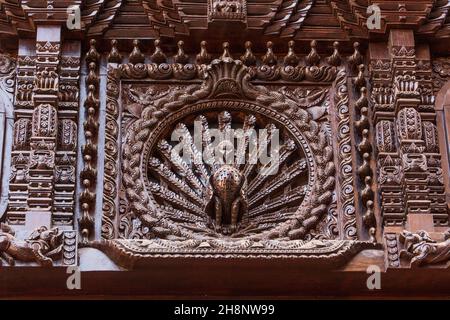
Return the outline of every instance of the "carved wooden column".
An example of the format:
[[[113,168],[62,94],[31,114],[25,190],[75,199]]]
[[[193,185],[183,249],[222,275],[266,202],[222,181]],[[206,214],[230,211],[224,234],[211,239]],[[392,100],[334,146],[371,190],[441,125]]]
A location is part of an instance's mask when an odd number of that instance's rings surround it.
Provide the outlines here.
[[[436,116],[436,125],[439,137],[439,148],[442,159],[443,178],[449,175],[450,169],[449,161],[450,157],[450,58],[446,57],[447,58],[433,58],[432,65],[433,88],[436,96],[435,106]],[[449,179],[443,179],[445,185],[447,204],[450,204],[450,183]]]
[[[98,73],[99,71],[100,54],[97,52],[95,40],[90,40],[90,48],[86,55],[86,62],[89,72],[86,78],[87,97],[84,103],[85,115],[85,120],[83,124],[84,128],[84,144],[82,147],[82,153],[84,165],[80,173],[82,189],[80,196],[80,210],[79,227],[82,237],[82,242],[86,242],[94,235],[95,217],[95,202],[96,194],[95,194],[97,178],[97,154],[99,121],[98,123],[100,101],[98,100],[100,89],[100,81]]]
[[[9,208],[7,216],[8,223],[14,225],[25,225],[25,229],[33,229],[37,227],[53,225],[73,230],[76,169],[77,124],[79,101],[79,75],[81,47],[79,42],[61,42],[61,26],[38,26],[36,41],[21,41],[19,53],[17,83],[15,105],[15,119],[10,187]]]
[[[32,98],[36,65],[36,45],[34,40],[20,40],[17,62],[17,67],[16,86],[14,104],[14,114],[15,122],[14,126],[13,143],[11,158],[11,169],[9,189],[9,199],[7,217],[7,223],[13,225],[21,225],[25,224],[25,217],[27,209],[28,187],[29,178],[28,167],[30,152],[31,124],[31,113],[33,109],[33,102]]]
[[[392,71],[392,62],[386,44],[382,43],[371,43],[369,48],[371,61],[370,66],[373,103],[372,117],[376,132],[377,170],[378,185],[380,192],[381,211],[384,225],[402,225],[405,218],[403,199],[402,181],[400,159],[397,150],[395,123],[395,114],[393,100]]]
[[[416,78],[419,83],[420,99],[420,103],[418,109],[422,119],[422,135],[425,145],[425,155],[427,160],[428,178],[428,185],[429,193],[424,195],[430,200],[430,211],[433,217],[434,226],[442,231],[447,230],[449,223],[448,208],[446,197],[443,168],[445,165],[445,147],[442,149],[439,144],[439,138],[437,126],[438,122],[436,99],[432,77],[431,51],[428,45],[419,43],[416,46]]]
[[[60,226],[65,226],[72,227],[74,222],[75,202],[75,196],[77,144],[77,128],[79,108],[79,88],[81,47],[80,42],[75,41],[71,42],[65,42],[62,47],[62,53],[60,67],[60,78],[58,108],[58,138],[55,173],[55,188],[53,204],[53,223]]]
[[[406,215],[415,214],[430,214],[430,202],[425,195],[428,191],[428,179],[426,159],[423,154],[425,150],[425,145],[422,136],[422,121],[418,109],[420,102],[420,97],[419,86],[415,76],[416,62],[414,35],[412,31],[407,31],[395,30],[390,33],[389,46],[392,59],[392,71],[394,108],[396,117],[395,123],[397,131],[398,149],[399,155],[404,176],[403,177],[402,186],[405,199],[405,211]]]
[[[0,206],[0,220],[6,211],[8,202],[9,182],[9,171],[11,163],[11,139],[14,122],[13,112],[14,88],[16,76],[16,60],[10,56],[5,54],[0,54],[0,154],[1,158],[0,163],[1,191]]]
[[[59,68],[61,49],[61,28],[52,26],[39,26],[38,29],[36,47],[36,75],[33,96],[34,107],[32,119],[32,125],[31,146],[29,170],[30,179],[28,188],[29,190],[27,220],[27,225],[29,219],[40,225],[50,226],[53,208],[54,190],[54,175],[56,159],[56,149],[58,129],[58,116],[57,112],[58,104],[59,78]]]
[[[431,237],[441,241],[444,229],[448,228],[448,215],[446,205],[438,138],[436,126],[436,120],[429,48],[425,45],[416,45],[413,30],[391,30],[388,47],[382,44],[370,44],[372,87],[374,102],[374,120],[376,132],[378,180],[381,197],[382,214],[385,227],[384,232],[386,243],[390,253],[387,257],[387,264],[392,267],[399,267],[401,263],[399,256],[399,234],[405,228],[413,232],[424,230],[430,232]]]
[[[404,175],[403,188],[406,202],[405,207],[407,215],[408,227],[413,230],[429,228],[429,231],[433,231],[433,226],[448,226],[448,216],[445,203],[445,193],[442,179],[441,158],[439,151],[436,126],[436,115],[434,109],[434,102],[433,87],[431,81],[431,69],[429,47],[424,45],[415,45],[412,31],[393,30],[391,34],[390,43],[393,65],[394,97],[398,137]]]

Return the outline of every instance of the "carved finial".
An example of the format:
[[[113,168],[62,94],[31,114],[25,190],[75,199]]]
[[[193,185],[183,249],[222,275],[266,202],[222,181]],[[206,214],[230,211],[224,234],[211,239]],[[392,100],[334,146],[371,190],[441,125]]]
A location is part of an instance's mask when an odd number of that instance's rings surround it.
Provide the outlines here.
[[[158,39],[157,38],[154,42],[155,49],[154,53],[150,56],[152,62],[158,64],[164,63],[167,61],[167,57],[166,56],[162,50],[160,46],[160,40]]]
[[[229,44],[228,42],[224,42],[223,45],[223,50],[224,50],[222,55],[221,58],[223,60],[228,59],[232,59],[232,57],[229,51]]]
[[[366,176],[365,179],[365,187],[361,192],[361,196],[363,203],[367,203],[367,201],[371,201],[374,197],[374,195],[373,191],[371,187],[372,183],[372,179],[370,176]]]
[[[245,46],[246,50],[244,55],[242,56],[241,57],[241,61],[247,66],[251,66],[256,64],[256,58],[253,53],[252,50],[252,44],[250,41],[246,41],[245,44]]]
[[[262,58],[262,62],[265,64],[270,66],[278,64],[277,63],[277,58],[274,54],[273,49],[273,42],[269,41],[267,43],[267,49],[266,53]]]
[[[354,46],[354,52],[348,59],[348,61],[352,68],[355,69],[356,67],[357,66],[363,63],[363,58],[359,50],[360,45],[359,42],[355,42],[353,46]]]
[[[360,110],[361,116],[359,120],[355,122],[355,127],[361,131],[361,130],[366,129],[369,127],[368,108],[369,107],[362,107]]]
[[[339,53],[339,41],[338,43],[337,41],[333,43],[333,46],[334,50],[332,55],[326,58],[328,64],[329,64],[336,67],[340,65],[342,61],[342,59]]]
[[[285,57],[284,60],[284,64],[287,65],[294,66],[298,65],[299,61],[299,59],[294,50],[295,44],[295,42],[293,41],[289,41],[288,46],[288,53]]]
[[[135,39],[133,42],[133,50],[130,54],[129,57],[129,61],[133,64],[135,64],[144,63],[145,59],[145,57],[140,50],[139,46],[140,42],[139,40]]]
[[[206,41],[202,41],[200,44],[201,49],[199,54],[196,56],[196,60],[197,64],[209,64],[211,61],[211,56],[207,51],[207,43]]]
[[[96,87],[92,84],[88,86],[88,94],[86,99],[85,104],[89,108],[88,112],[89,114],[93,112],[95,113],[95,111],[98,106],[98,100],[95,95],[95,93]]]
[[[372,225],[374,221],[370,221],[375,217],[373,216],[364,216],[364,224],[365,222],[366,226],[370,226]],[[366,204],[364,205],[366,206],[368,210],[373,210],[374,204],[375,203],[371,200],[368,200]]]
[[[376,244],[377,243],[376,234],[376,229],[377,228],[373,227],[369,229],[369,233],[370,237],[369,241],[372,243]],[[373,213],[373,210],[372,211]]]
[[[316,46],[317,48],[317,42],[318,41],[314,40],[310,42],[311,50],[307,57],[305,58],[307,65],[311,66],[315,66],[319,64],[321,58],[317,52]]]
[[[110,52],[108,56],[108,62],[111,63],[121,63],[122,57],[119,52],[117,47],[118,41],[114,39],[111,42],[112,47]]]
[[[369,134],[369,130],[364,128],[361,134],[362,135],[362,139],[358,146],[359,151],[364,154],[366,153],[370,154],[370,153],[372,150],[372,145],[370,141]]]
[[[364,153],[362,156],[363,162],[358,168],[358,174],[361,180],[363,181],[365,178],[366,177],[371,175],[370,160],[370,154],[368,153]]]
[[[187,64],[189,61],[189,56],[185,54],[184,49],[184,42],[182,41],[180,41],[177,43],[178,49],[177,55],[175,55],[174,60],[177,63],[183,64]]]
[[[100,54],[98,52],[96,48],[96,41],[95,39],[91,39],[90,42],[90,48],[87,54],[86,55],[86,61],[89,63],[93,62],[97,63],[98,62],[100,58]]]
[[[358,111],[362,110],[362,108],[366,107],[367,109],[368,105],[367,90],[364,86],[360,88],[360,98],[356,101],[355,106],[355,107],[357,110]]]
[[[364,76],[365,66],[362,64],[358,66],[358,74],[356,78],[354,79],[354,83],[356,90],[360,90],[364,87],[366,86],[366,80]]]
[[[93,85],[93,86],[97,87],[99,80],[96,70],[96,63],[92,62],[90,63],[89,64],[89,71],[88,75],[86,79],[86,83],[89,85]]]
[[[369,229],[370,242],[375,243],[376,243],[376,229],[374,226],[376,222],[375,218],[374,209],[374,203],[372,200],[368,200],[366,204],[366,211],[363,217],[363,221],[366,227],[370,228]]]

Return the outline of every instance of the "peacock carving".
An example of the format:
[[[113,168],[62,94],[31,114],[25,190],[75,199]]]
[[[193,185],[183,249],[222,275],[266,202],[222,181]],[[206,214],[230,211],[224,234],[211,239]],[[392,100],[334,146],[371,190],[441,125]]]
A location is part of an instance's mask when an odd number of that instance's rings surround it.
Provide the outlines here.
[[[282,125],[260,114],[256,115],[249,112],[224,110],[207,112],[187,116],[174,125],[172,132],[166,130],[165,136],[156,139],[155,145],[149,153],[147,162],[147,186],[156,207],[163,215],[184,229],[190,230],[201,236],[238,238],[261,233],[293,219],[308,190],[309,175],[307,162],[302,148]]]

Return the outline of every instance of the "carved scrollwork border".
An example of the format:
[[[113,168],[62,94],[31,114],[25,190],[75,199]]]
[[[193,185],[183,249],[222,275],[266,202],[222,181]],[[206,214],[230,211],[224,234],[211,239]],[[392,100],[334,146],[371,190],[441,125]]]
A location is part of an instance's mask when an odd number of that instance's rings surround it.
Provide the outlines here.
[[[101,233],[103,239],[114,239],[116,236],[116,228],[115,224],[118,208],[116,204],[116,200],[118,193],[117,179],[120,168],[118,163],[119,153],[118,138],[119,140],[119,126],[118,122],[119,116],[120,78],[120,73],[118,69],[113,66],[109,66],[107,76],[106,118],[105,135],[104,189],[103,193],[102,218],[102,224]]]
[[[338,134],[337,138],[338,144],[338,150],[339,172],[338,177],[340,188],[340,197],[342,213],[342,228],[344,239],[357,240],[357,231],[356,212],[354,196],[354,183],[352,157],[351,122],[349,106],[349,98],[347,82],[347,75],[345,69],[341,68],[338,72],[335,84],[335,105],[337,113],[338,127]]]

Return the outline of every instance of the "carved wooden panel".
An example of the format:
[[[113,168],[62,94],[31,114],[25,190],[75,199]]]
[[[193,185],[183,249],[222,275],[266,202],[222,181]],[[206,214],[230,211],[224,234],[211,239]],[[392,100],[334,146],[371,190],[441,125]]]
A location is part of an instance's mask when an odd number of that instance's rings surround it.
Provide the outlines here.
[[[370,248],[375,240],[375,220],[369,191],[362,193],[366,212],[355,205],[353,193],[357,184],[353,172],[361,172],[361,176],[370,176],[363,162],[359,168],[353,160],[352,150],[358,149],[364,154],[369,152],[364,141],[366,127],[364,94],[358,103],[362,141],[356,146],[351,136],[353,114],[349,109],[349,79],[336,43],[333,53],[325,59],[321,58],[313,41],[309,54],[303,57],[296,56],[291,43],[289,53],[283,58],[276,57],[269,42],[266,53],[258,65],[249,43],[241,61],[233,59],[227,42],[223,45],[224,53],[217,59],[211,59],[204,42],[195,60],[206,63],[191,64],[180,42],[174,60],[179,62],[171,65],[155,40],[156,50],[149,59],[155,62],[147,63],[137,40],[126,64],[109,63],[108,68],[105,135],[105,172],[103,190],[102,241],[93,241],[92,245],[118,258],[118,263],[130,267],[141,257],[181,255],[192,256],[215,255],[275,257],[279,255],[296,257],[327,259],[336,255],[340,259],[365,246]],[[268,132],[263,144],[269,146],[275,133],[280,138],[277,153],[279,162],[275,169],[267,163],[249,162],[253,154],[251,133],[264,129]],[[231,143],[237,150],[204,160],[204,150],[213,150],[213,133],[225,136],[236,131],[242,134],[240,141]],[[117,62],[122,59],[114,43],[107,60]],[[367,228],[358,229],[358,220],[363,217]],[[183,154],[175,154],[179,142],[184,145]],[[360,74],[355,81],[357,87],[364,76]],[[357,62],[359,53],[356,48],[353,59]],[[196,132],[203,133],[197,141]],[[275,170],[273,175],[263,173]]]
[[[267,259],[290,258],[305,262],[330,262],[337,268],[365,249],[383,249],[385,269],[419,267],[448,268],[449,252],[448,160],[445,153],[445,99],[435,95],[448,85],[450,66],[446,44],[450,28],[450,5],[445,1],[377,2],[383,13],[381,30],[367,29],[369,1],[281,0],[167,0],[59,1],[0,0],[0,32],[2,53],[0,57],[0,103],[6,102],[12,128],[3,130],[1,149],[7,162],[2,167],[3,187],[9,189],[7,205],[0,233],[0,262],[9,265],[76,265],[79,234],[81,246],[98,248],[124,268],[143,266],[157,258],[212,258]],[[81,30],[65,29],[68,5],[81,5]]]

